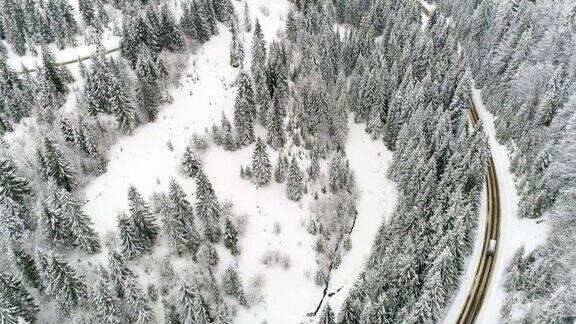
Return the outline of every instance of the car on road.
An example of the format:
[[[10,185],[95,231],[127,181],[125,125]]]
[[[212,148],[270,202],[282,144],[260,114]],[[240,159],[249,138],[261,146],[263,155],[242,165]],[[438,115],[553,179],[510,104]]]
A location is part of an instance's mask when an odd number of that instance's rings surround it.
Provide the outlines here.
[[[493,256],[495,254],[497,241],[495,240],[497,239],[490,239],[487,254],[489,256]]]

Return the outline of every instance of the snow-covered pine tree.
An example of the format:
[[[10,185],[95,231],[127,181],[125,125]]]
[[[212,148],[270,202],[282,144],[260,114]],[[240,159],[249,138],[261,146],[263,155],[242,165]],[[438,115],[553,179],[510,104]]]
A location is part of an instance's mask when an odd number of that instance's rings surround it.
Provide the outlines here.
[[[234,12],[231,20],[230,18],[230,31],[232,35],[232,40],[230,46],[230,63],[232,67],[239,67],[243,65],[244,61],[244,48],[243,44],[242,39],[240,39],[238,23],[238,19]]]
[[[263,71],[266,61],[266,41],[265,41],[261,26],[258,19],[256,19],[252,41],[252,63],[251,67],[252,75],[256,77],[258,75],[259,71]],[[264,82],[264,80],[261,81]]]
[[[25,197],[29,195],[31,192],[30,184],[21,174],[10,157],[6,154],[2,154],[0,157],[0,199],[4,199],[9,198],[19,203],[23,201]]]
[[[6,273],[0,273],[0,298],[9,301],[10,305],[14,306],[17,315],[29,322],[35,322],[39,309],[34,299],[19,280],[10,274]]]
[[[47,281],[47,292],[56,298],[60,306],[64,307],[66,311],[78,306],[83,301],[86,296],[86,287],[77,274],[74,268],[62,257],[51,252],[48,257],[48,268],[44,270]]]
[[[325,304],[327,305],[323,308],[320,319],[319,324],[336,324],[333,311],[328,303]]]
[[[161,47],[167,49],[171,51],[177,51],[181,50],[184,46],[184,38],[181,31],[177,26],[174,16],[172,12],[167,5],[163,5],[161,9],[160,18],[160,26],[159,37],[158,41]]]
[[[124,299],[126,302],[127,311],[132,323],[141,324],[150,323],[155,321],[155,316],[153,310],[148,304],[148,300],[135,277],[131,276],[128,276],[125,281],[124,293]]]
[[[130,213],[130,215],[136,228],[140,243],[145,251],[150,251],[152,248],[155,242],[159,232],[159,227],[154,216],[151,211],[150,208],[142,196],[134,186],[130,186],[128,190],[128,198]]]
[[[266,145],[259,137],[256,141],[255,148],[252,157],[252,165],[253,179],[258,186],[264,186],[268,184],[270,180],[271,176],[272,168],[269,157],[266,151]]]
[[[240,253],[240,249],[238,245],[238,231],[228,216],[225,221],[224,228],[224,244],[226,248],[228,248],[233,256],[238,256]]]
[[[250,16],[250,12],[248,4],[246,0],[244,2],[243,20],[244,30],[244,31],[248,33],[252,31],[252,20]]]
[[[155,121],[158,114],[158,106],[160,105],[162,97],[161,91],[161,87],[159,83],[159,77],[157,71],[157,64],[150,50],[146,46],[141,46],[139,54],[136,63],[136,98],[138,106],[148,121],[152,122]]]
[[[76,172],[74,168],[65,153],[60,149],[55,140],[48,137],[44,137],[44,148],[42,156],[42,165],[46,169],[42,171],[49,177],[54,180],[56,184],[60,187],[70,191],[76,186],[76,177],[75,179]]]
[[[60,118],[60,122],[59,124],[61,132],[66,142],[70,143],[74,143],[75,139],[75,134],[71,124],[67,117],[61,116]]]
[[[82,211],[81,206],[73,195],[64,189],[60,189],[57,194],[59,203],[61,217],[66,220],[66,224],[70,227],[68,229],[72,235],[73,241],[71,245],[79,247],[89,253],[96,253],[100,251],[100,245],[97,234],[92,227],[93,225],[89,217]]]
[[[200,171],[201,168],[200,161],[197,155],[194,151],[191,145],[189,145],[188,147],[187,145],[182,161],[182,166],[184,170],[185,174],[191,177],[195,177]]]
[[[286,140],[286,136],[284,128],[284,117],[282,112],[283,108],[280,106],[283,104],[281,100],[278,95],[275,95],[271,109],[269,109],[267,119],[267,143],[272,147],[276,149],[281,149],[284,147]]]
[[[105,280],[99,280],[96,286],[92,289],[91,299],[96,315],[101,321],[105,323],[118,324],[122,323],[122,317],[120,305],[120,301],[113,293],[109,287]]]
[[[128,96],[126,89],[122,86],[117,78],[113,77],[109,79],[110,83],[110,90],[111,97],[109,98],[111,110],[114,114],[118,123],[120,128],[124,130],[125,133],[131,133],[134,127],[136,122],[134,109],[131,101]]]
[[[21,244],[14,242],[11,247],[12,253],[14,260],[14,270],[18,272],[28,285],[41,291],[42,291],[44,287],[41,284],[38,270],[34,259],[30,253],[23,248]]]
[[[122,298],[125,294],[126,279],[130,277],[134,277],[133,273],[128,267],[123,257],[116,251],[112,248],[109,248],[108,262],[109,274],[109,278],[115,292],[115,296]]]
[[[274,172],[274,178],[277,183],[283,183],[285,180],[288,167],[287,163],[285,161],[281,152],[279,152],[278,155],[278,160],[275,167]]]
[[[180,319],[183,324],[207,324],[212,322],[208,311],[202,297],[197,289],[189,283],[182,283],[180,290],[178,311],[180,315]]]
[[[302,173],[294,156],[293,156],[288,170],[287,179],[287,183],[286,192],[287,196],[290,200],[297,201],[300,199],[303,193],[304,189],[303,177]]]
[[[200,170],[196,177],[196,211],[198,216],[203,223],[204,227],[204,233],[211,242],[217,242],[220,238],[221,233],[220,226],[221,209],[214,191],[210,182],[204,172]]]
[[[93,2],[88,0],[80,0],[78,1],[79,11],[83,21],[86,26],[91,26],[97,28],[101,28],[98,23],[96,16],[96,13]]]
[[[225,294],[232,297],[238,301],[242,306],[247,306],[247,302],[243,287],[238,273],[236,269],[232,266],[228,266],[225,271],[223,278],[223,290]]]
[[[256,113],[256,106],[254,98],[254,93],[250,79],[246,71],[241,71],[238,80],[238,90],[235,103],[234,112],[234,124],[238,139],[238,144],[245,146],[250,144],[255,140],[254,129],[254,120]]]
[[[122,254],[128,259],[132,259],[141,255],[147,251],[146,244],[142,242],[142,238],[133,218],[129,216],[126,213],[122,212],[118,214],[118,221],[119,233],[121,241],[121,246]]]
[[[53,89],[58,93],[62,95],[66,94],[68,90],[64,76],[61,67],[57,66],[53,53],[46,47],[42,47],[42,53],[43,69],[42,73],[43,77],[47,80],[53,85]]]
[[[163,196],[160,201],[160,209],[162,217],[162,229],[164,233],[169,245],[179,254],[183,253],[187,248],[189,242],[184,223],[172,212],[172,208],[170,198]]]
[[[171,179],[169,197],[171,201],[171,212],[175,218],[181,221],[187,240],[187,246],[192,253],[196,253],[201,243],[201,239],[195,225],[194,216],[194,211],[192,205],[186,200],[186,196],[183,189],[178,185],[174,179]]]

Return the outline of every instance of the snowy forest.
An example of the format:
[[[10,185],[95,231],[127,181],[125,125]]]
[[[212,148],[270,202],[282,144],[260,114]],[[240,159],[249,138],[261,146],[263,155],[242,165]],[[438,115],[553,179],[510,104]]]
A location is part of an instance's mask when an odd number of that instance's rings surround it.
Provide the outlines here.
[[[323,324],[436,323],[566,323],[576,320],[576,130],[576,3],[572,0],[438,0],[434,2],[387,0],[0,0],[0,323],[319,323]],[[475,282],[488,262],[484,292]],[[471,321],[464,317],[471,301],[479,301]],[[488,237],[488,228],[498,226],[499,238]],[[501,221],[496,223],[489,217],[497,208]],[[491,190],[497,190],[499,202],[492,201]]]

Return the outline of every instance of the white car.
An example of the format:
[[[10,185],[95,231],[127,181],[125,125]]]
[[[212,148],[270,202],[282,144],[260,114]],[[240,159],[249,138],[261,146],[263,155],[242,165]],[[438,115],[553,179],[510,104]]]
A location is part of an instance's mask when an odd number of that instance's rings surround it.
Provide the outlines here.
[[[489,256],[493,256],[495,254],[497,241],[494,239],[490,239],[488,249],[487,255]]]

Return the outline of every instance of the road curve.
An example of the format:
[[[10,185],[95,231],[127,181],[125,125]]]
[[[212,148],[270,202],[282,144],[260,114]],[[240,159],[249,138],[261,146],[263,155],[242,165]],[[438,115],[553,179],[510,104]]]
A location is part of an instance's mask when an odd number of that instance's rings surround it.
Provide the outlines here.
[[[500,225],[501,213],[498,181],[494,166],[494,162],[491,154],[489,154],[488,167],[486,178],[487,206],[486,215],[486,226],[481,254],[481,258],[478,264],[472,287],[466,299],[465,304],[460,313],[457,322],[459,324],[470,324],[476,322],[491,282],[491,278],[493,273],[498,253],[499,245],[498,241],[500,233]],[[468,100],[470,105],[469,114],[472,121],[475,125],[480,121],[477,108],[471,95]],[[488,251],[489,243],[492,239],[496,240],[496,249],[492,255],[488,255]],[[430,17],[431,11],[419,0],[420,7],[423,14]]]

